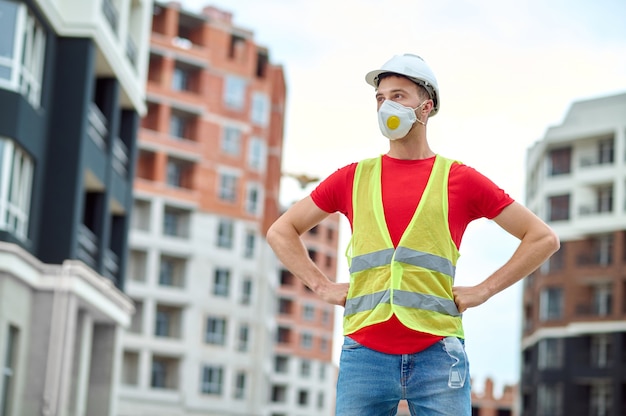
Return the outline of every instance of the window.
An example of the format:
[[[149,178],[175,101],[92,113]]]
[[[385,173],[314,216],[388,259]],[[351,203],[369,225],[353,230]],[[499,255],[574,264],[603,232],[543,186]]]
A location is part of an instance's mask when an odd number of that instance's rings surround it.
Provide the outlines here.
[[[181,66],[176,66],[173,73],[172,80],[172,89],[176,91],[185,91],[190,89],[190,71],[180,67]]]
[[[178,360],[174,358],[161,356],[153,356],[151,370],[151,387],[155,388],[172,389],[176,389],[178,384],[177,374],[178,376]]]
[[[143,332],[143,301],[138,299],[132,299],[135,306],[135,312],[132,316],[131,321],[130,332],[133,333],[139,334]]]
[[[600,316],[606,316],[611,314],[612,308],[612,294],[613,292],[611,286],[608,284],[601,285],[597,285],[593,287],[593,314]]]
[[[269,119],[269,100],[266,94],[258,92],[255,92],[252,97],[251,121],[255,124],[263,127],[267,126]]]
[[[209,317],[207,320],[207,327],[205,337],[205,342],[209,344],[216,345],[225,345],[226,341],[226,328],[227,322],[225,318]]]
[[[216,296],[227,297],[229,296],[230,276],[230,270],[222,268],[216,268],[214,276],[214,283],[213,294]]]
[[[596,205],[597,203],[596,209],[598,213],[608,212],[612,212],[613,202],[613,185],[608,185],[597,188],[596,195],[597,195],[596,200]]]
[[[185,259],[168,256],[161,256],[159,271],[159,285],[163,286],[178,287],[184,287]]]
[[[565,195],[551,196],[548,202],[550,212],[549,213],[549,220],[551,221],[568,220],[570,215],[569,213],[570,209],[570,194]]]
[[[258,215],[260,212],[260,199],[261,201],[260,192],[260,188],[258,184],[249,184],[246,194],[246,212],[253,215]]]
[[[187,238],[188,234],[189,212],[187,211],[172,207],[165,207],[163,219],[163,234],[169,236]]]
[[[614,414],[613,409],[613,404],[612,383],[608,381],[601,381],[593,383],[591,386],[590,399],[590,416],[608,416]]]
[[[562,317],[563,301],[562,288],[544,288],[540,294],[540,320],[543,321],[559,319]]]
[[[236,373],[235,380],[235,384],[234,393],[233,395],[235,399],[241,399],[245,398],[246,377],[246,373],[241,371]]]
[[[251,303],[252,293],[252,280],[248,278],[243,280],[242,285],[241,301],[239,302],[243,305],[248,305]]]
[[[166,183],[171,186],[176,187],[181,187],[182,185],[183,169],[183,165],[171,159],[169,159],[167,163],[167,170]]]
[[[569,147],[566,148],[554,149],[550,151],[549,156],[549,175],[554,176],[563,174],[567,174],[571,172],[571,157],[572,149]]]
[[[248,350],[249,340],[249,326],[246,324],[242,324],[239,329],[238,340],[237,350],[241,352],[244,352]]]
[[[234,221],[227,219],[221,219],[218,225],[217,246],[224,248],[232,248],[233,244],[234,228]]]
[[[245,100],[246,84],[245,79],[233,76],[227,76],[225,81],[224,100],[224,104],[228,107],[235,110],[242,110],[245,104]]]
[[[298,404],[302,406],[304,406],[308,405],[309,398],[309,394],[307,390],[299,390],[298,395]]]
[[[12,406],[14,402],[14,391],[17,356],[18,348],[19,330],[16,326],[10,325],[7,329],[7,335],[4,344],[5,352],[2,375],[2,381],[1,410],[3,415],[8,415],[12,413]],[[0,14],[2,11],[0,2],[0,4]],[[2,21],[0,17],[0,22]]]
[[[280,298],[278,302],[278,310],[279,314],[284,315],[289,315],[292,313],[293,305],[293,301],[290,299],[284,298]]]
[[[277,343],[281,344],[285,344],[289,343],[291,335],[291,331],[289,328],[285,327],[278,327],[277,332]]]
[[[303,377],[308,377],[311,375],[311,371],[312,365],[310,360],[303,359],[301,363],[300,370],[300,375]]]
[[[275,356],[274,363],[274,371],[277,373],[285,374],[289,372],[288,371],[289,357],[285,356]]]
[[[612,344],[610,334],[597,334],[591,336],[591,365],[595,368],[606,368],[613,364],[612,355]]]
[[[313,336],[311,333],[305,332],[301,334],[300,339],[300,346],[305,349],[311,349],[313,345]]]
[[[188,120],[182,116],[178,114],[172,114],[170,118],[170,128],[169,133],[172,138],[186,138],[188,129]]]
[[[613,138],[609,138],[611,139],[606,139],[599,141],[598,146],[598,160],[600,164],[612,164],[614,160],[614,142]]]
[[[309,321],[313,321],[315,317],[315,308],[313,305],[309,304],[305,304],[302,308],[302,316],[304,320]]]
[[[563,416],[563,390],[561,384],[545,384],[543,383],[538,386],[537,403],[537,409],[538,411],[537,416]]]
[[[233,156],[238,156],[241,151],[241,137],[242,135],[240,130],[236,128],[232,127],[225,127],[222,139],[221,147],[221,151],[226,154]]]
[[[539,369],[556,368],[561,368],[563,365],[563,340],[559,338],[548,338],[540,341],[538,345],[538,365]]]
[[[201,393],[206,394],[221,395],[222,391],[223,377],[223,368],[215,366],[204,366],[203,369],[202,374]]]
[[[238,179],[237,175],[230,173],[222,173],[219,177],[219,198],[223,201],[234,203],[237,198],[237,191]]]
[[[277,402],[282,403],[286,402],[287,394],[287,387],[283,385],[273,385],[272,388],[272,392],[271,401],[273,402]]]
[[[17,237],[23,240],[27,239],[32,186],[33,166],[31,158],[18,146],[12,140],[0,138],[0,229],[14,233]]]
[[[19,92],[25,97],[32,106],[38,108],[40,105],[45,52],[46,37],[44,29],[26,6],[17,2],[5,0],[0,0],[0,88],[4,88]]]
[[[180,326],[181,312],[180,308],[162,305],[157,305],[156,311],[155,330],[155,336],[160,337],[172,337],[176,338],[180,336]]]
[[[254,231],[248,230],[245,235],[244,246],[244,252],[243,256],[246,258],[252,258],[254,257],[256,241],[256,234]]]
[[[266,150],[265,142],[259,138],[254,137],[249,140],[248,159],[248,165],[250,168],[261,172],[265,170]]]

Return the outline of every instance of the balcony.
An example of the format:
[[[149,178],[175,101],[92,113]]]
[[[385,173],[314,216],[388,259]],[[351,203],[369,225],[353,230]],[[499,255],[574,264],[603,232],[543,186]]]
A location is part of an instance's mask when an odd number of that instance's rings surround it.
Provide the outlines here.
[[[105,18],[109,24],[114,34],[118,34],[119,17],[119,13],[114,4],[112,0],[102,0],[102,12]]]
[[[112,165],[115,170],[123,177],[127,177],[129,160],[128,153],[128,149],[124,142],[118,137],[115,137],[113,144],[113,154]]]
[[[104,267],[103,275],[108,278],[114,282],[116,282],[119,274],[119,259],[117,255],[110,249],[106,249],[104,253],[103,263]]]
[[[82,261],[94,270],[97,270],[97,259],[99,248],[98,249],[99,244],[97,236],[85,225],[81,224],[78,231],[78,247],[77,258]]]
[[[107,120],[106,118],[95,103],[90,103],[88,111],[88,120],[87,135],[102,151],[106,150],[106,138],[108,133]]]

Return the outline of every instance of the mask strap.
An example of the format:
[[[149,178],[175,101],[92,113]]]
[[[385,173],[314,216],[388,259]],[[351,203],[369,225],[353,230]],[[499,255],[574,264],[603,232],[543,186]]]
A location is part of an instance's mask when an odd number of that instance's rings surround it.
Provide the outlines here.
[[[425,104],[428,100],[424,100],[421,104],[414,108],[413,107],[413,111],[416,111]],[[418,118],[416,114],[416,121],[424,126],[426,126],[426,123],[419,118]]]

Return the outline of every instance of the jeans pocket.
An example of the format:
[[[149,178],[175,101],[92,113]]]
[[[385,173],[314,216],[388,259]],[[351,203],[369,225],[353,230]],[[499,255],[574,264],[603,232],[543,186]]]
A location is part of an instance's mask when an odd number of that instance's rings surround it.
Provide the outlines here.
[[[447,337],[442,340],[444,348],[448,355],[453,359],[453,363],[451,364],[449,372],[448,385],[451,388],[462,388],[464,385],[466,380],[468,369],[468,362],[466,353],[462,343],[457,337]]]
[[[344,336],[344,342],[342,346],[342,350],[353,350],[362,347],[362,345],[348,336]]]

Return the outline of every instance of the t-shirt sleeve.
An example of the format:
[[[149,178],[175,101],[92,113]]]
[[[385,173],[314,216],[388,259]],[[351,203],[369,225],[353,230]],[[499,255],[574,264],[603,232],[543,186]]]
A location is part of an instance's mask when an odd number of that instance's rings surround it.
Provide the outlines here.
[[[310,196],[315,204],[324,211],[330,213],[339,212],[347,216],[351,213],[352,201],[351,197],[352,193],[352,186],[356,167],[356,163],[353,163],[337,170],[325,179],[312,191]]]
[[[501,213],[504,208],[514,202],[514,199],[490,179],[473,168],[466,165],[456,164],[452,168],[456,170],[451,178],[456,178],[449,185],[462,195],[467,211],[469,221],[480,218],[485,218],[492,219]]]

